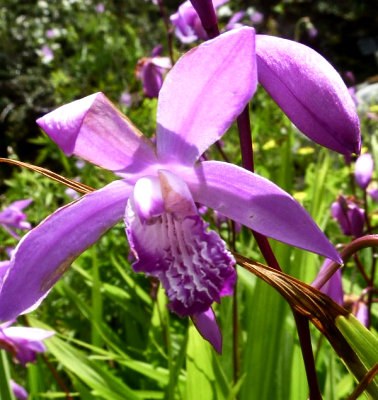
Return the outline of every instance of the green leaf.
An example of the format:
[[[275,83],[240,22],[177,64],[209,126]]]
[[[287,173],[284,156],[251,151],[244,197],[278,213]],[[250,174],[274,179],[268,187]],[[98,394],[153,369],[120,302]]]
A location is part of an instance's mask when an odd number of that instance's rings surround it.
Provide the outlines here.
[[[10,386],[10,378],[9,367],[8,363],[7,354],[4,350],[0,350],[0,399],[3,400],[13,400],[15,399],[13,395],[13,393]]]

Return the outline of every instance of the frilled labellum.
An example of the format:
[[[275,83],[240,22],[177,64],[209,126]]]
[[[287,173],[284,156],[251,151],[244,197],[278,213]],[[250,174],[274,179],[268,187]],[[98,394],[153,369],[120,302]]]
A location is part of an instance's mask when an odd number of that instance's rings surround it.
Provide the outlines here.
[[[236,276],[233,266],[235,261],[218,234],[212,231],[207,231],[207,226],[198,214],[191,194],[185,182],[171,172],[164,170],[159,170],[158,177],[143,177],[135,185],[133,194],[128,201],[125,220],[127,235],[133,252],[137,260],[133,265],[134,272],[142,272],[160,279],[170,301],[169,307],[180,316],[189,316],[207,311],[215,300],[219,302],[222,296],[232,294]]]

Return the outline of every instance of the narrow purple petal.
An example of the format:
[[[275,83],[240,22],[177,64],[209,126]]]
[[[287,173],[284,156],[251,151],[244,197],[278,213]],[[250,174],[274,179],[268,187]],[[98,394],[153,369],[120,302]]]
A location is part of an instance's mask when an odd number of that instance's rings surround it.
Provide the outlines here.
[[[212,308],[209,308],[208,310],[202,313],[193,315],[192,320],[197,329],[203,338],[210,342],[216,351],[220,354],[222,353],[222,335]]]
[[[151,61],[145,63],[142,69],[141,77],[143,85],[143,89],[146,97],[151,98],[157,98],[162,85],[163,79],[162,73],[160,69],[154,65]]]
[[[355,164],[355,169],[354,171],[357,184],[364,190],[366,189],[371,180],[374,169],[374,163],[372,155],[369,153],[365,153],[358,157]]]
[[[177,158],[182,164],[192,165],[208,147],[221,137],[244,108],[256,89],[256,72],[254,50],[254,29],[245,27],[224,34],[195,48],[182,57],[167,75],[165,79],[159,95],[157,117],[157,150],[160,160]]]
[[[10,266],[10,261],[6,260],[8,261],[1,261],[0,264],[0,287],[1,287],[3,280]]]
[[[297,127],[312,140],[324,146],[343,154],[359,153],[361,144],[359,122],[355,105],[344,83],[339,75],[329,63],[320,55],[310,48],[297,42],[266,35],[256,35],[256,49],[258,73],[258,80]]]
[[[20,400],[27,400],[28,398],[28,394],[26,390],[20,385],[15,382],[16,381],[11,380],[10,383],[11,388],[15,397]]]
[[[343,306],[343,298],[344,294],[342,284],[342,279],[341,269],[338,269],[326,283],[324,284],[320,290],[331,298],[340,305]],[[331,260],[327,259],[323,264],[316,278],[318,280],[327,270],[329,266],[332,262]]]
[[[233,256],[226,250],[224,243],[214,231],[206,232],[206,225],[198,215],[183,215],[183,207],[174,201],[167,200],[172,212],[165,212],[147,223],[140,219],[135,205],[134,196],[131,196],[127,205],[125,218],[127,234],[131,248],[137,260],[133,265],[134,272],[142,272],[160,279],[170,301],[169,307],[180,316],[186,316],[204,312],[208,309],[214,301],[219,302],[222,296],[232,294],[233,287],[236,279]],[[164,199],[171,197],[171,188],[162,188]],[[161,178],[163,186],[167,183]],[[173,210],[175,203],[178,208]]]
[[[235,165],[214,161],[200,162],[194,169],[188,168],[180,170],[180,175],[188,185],[195,201],[214,209],[228,217],[264,235],[294,246],[323,255],[342,264],[340,256],[303,207],[287,193],[268,180]]]
[[[42,298],[82,252],[98,240],[101,235],[122,219],[131,187],[123,181],[115,181],[99,190],[81,197],[79,200],[59,209],[26,235],[20,241],[11,260],[11,265],[0,290],[0,319],[5,321],[13,318],[30,307]]]
[[[217,18],[215,10],[213,3],[213,0],[190,0],[200,19],[205,29],[211,28],[215,25],[217,24]]]
[[[113,171],[124,171],[128,172],[142,169],[154,162],[155,158],[153,146],[133,124],[101,93],[96,93],[63,106],[36,120],[40,126],[62,149],[66,155],[77,155],[92,163]]]

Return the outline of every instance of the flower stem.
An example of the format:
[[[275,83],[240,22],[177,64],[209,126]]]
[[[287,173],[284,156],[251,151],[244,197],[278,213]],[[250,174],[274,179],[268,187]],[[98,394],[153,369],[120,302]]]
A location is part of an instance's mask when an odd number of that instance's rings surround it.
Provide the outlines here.
[[[307,378],[310,392],[309,396],[310,400],[317,400],[321,399],[320,391],[316,373],[314,358],[311,345],[311,338],[308,321],[296,311],[292,309],[296,324],[306,371]],[[249,109],[247,105],[237,120],[242,158],[242,166],[248,170],[254,173],[254,163],[252,137],[250,128]],[[267,238],[259,233],[252,230],[252,233],[263,256],[269,266],[279,271],[282,271],[275,255],[269,243]]]

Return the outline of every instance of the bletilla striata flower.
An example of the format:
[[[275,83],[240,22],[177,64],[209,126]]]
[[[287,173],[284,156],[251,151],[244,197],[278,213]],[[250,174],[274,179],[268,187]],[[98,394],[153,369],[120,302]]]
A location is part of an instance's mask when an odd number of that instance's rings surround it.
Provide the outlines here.
[[[29,230],[31,227],[30,223],[26,221],[26,214],[21,211],[28,206],[33,200],[31,199],[26,199],[24,200],[20,200],[12,203],[2,211],[0,213],[0,225],[4,227],[11,235],[17,239],[20,237],[11,229]]]
[[[136,71],[136,78],[142,81],[143,89],[146,97],[151,98],[157,98],[163,82],[163,74],[167,71],[172,67],[170,59],[167,57],[161,57],[162,47],[161,45],[154,47],[150,57],[144,57],[138,60]]]
[[[24,387],[23,387],[15,382],[16,381],[11,380],[10,383],[11,388],[13,393],[16,398],[16,399],[23,400],[28,399],[28,394]]]
[[[11,264],[0,293],[0,319],[9,320],[43,298],[71,264],[74,259],[95,242],[108,229],[124,218],[127,236],[136,259],[132,269],[160,279],[169,299],[169,307],[180,316],[191,316],[201,334],[221,352],[221,337],[211,307],[214,301],[219,301],[222,296],[232,294],[236,277],[233,258],[218,235],[207,227],[198,213],[195,202],[211,208],[236,221],[262,234],[341,262],[338,254],[304,209],[288,194],[266,179],[232,164],[215,161],[198,161],[203,152],[223,135],[254,94],[257,82],[254,48],[254,29],[240,28],[226,33],[193,49],[181,58],[167,75],[159,94],[157,116],[156,147],[100,92],[63,106],[39,119],[38,123],[67,155],[74,154],[111,171],[121,178],[94,192],[56,211],[21,240],[11,260]]]
[[[334,219],[338,222],[342,231],[344,235],[358,237],[362,236],[365,220],[365,211],[361,208],[353,201],[348,199],[341,195],[337,198],[339,199],[331,205],[331,214]]]
[[[9,326],[15,321],[13,321],[0,325],[0,347],[10,352],[17,361],[24,365],[28,362],[35,362],[37,353],[47,351],[43,341],[56,333],[53,331],[49,331],[37,328]]]
[[[190,43],[200,39],[207,40],[208,36],[202,24],[198,13],[204,12],[208,16],[209,3],[212,3],[212,0],[203,0],[195,1],[197,8],[197,12],[189,0],[187,0],[179,6],[178,11],[171,16],[170,19],[175,28],[175,34],[182,43]],[[210,27],[215,24],[217,20],[214,8],[218,8],[230,0],[214,0],[211,9],[210,17],[206,19]]]

